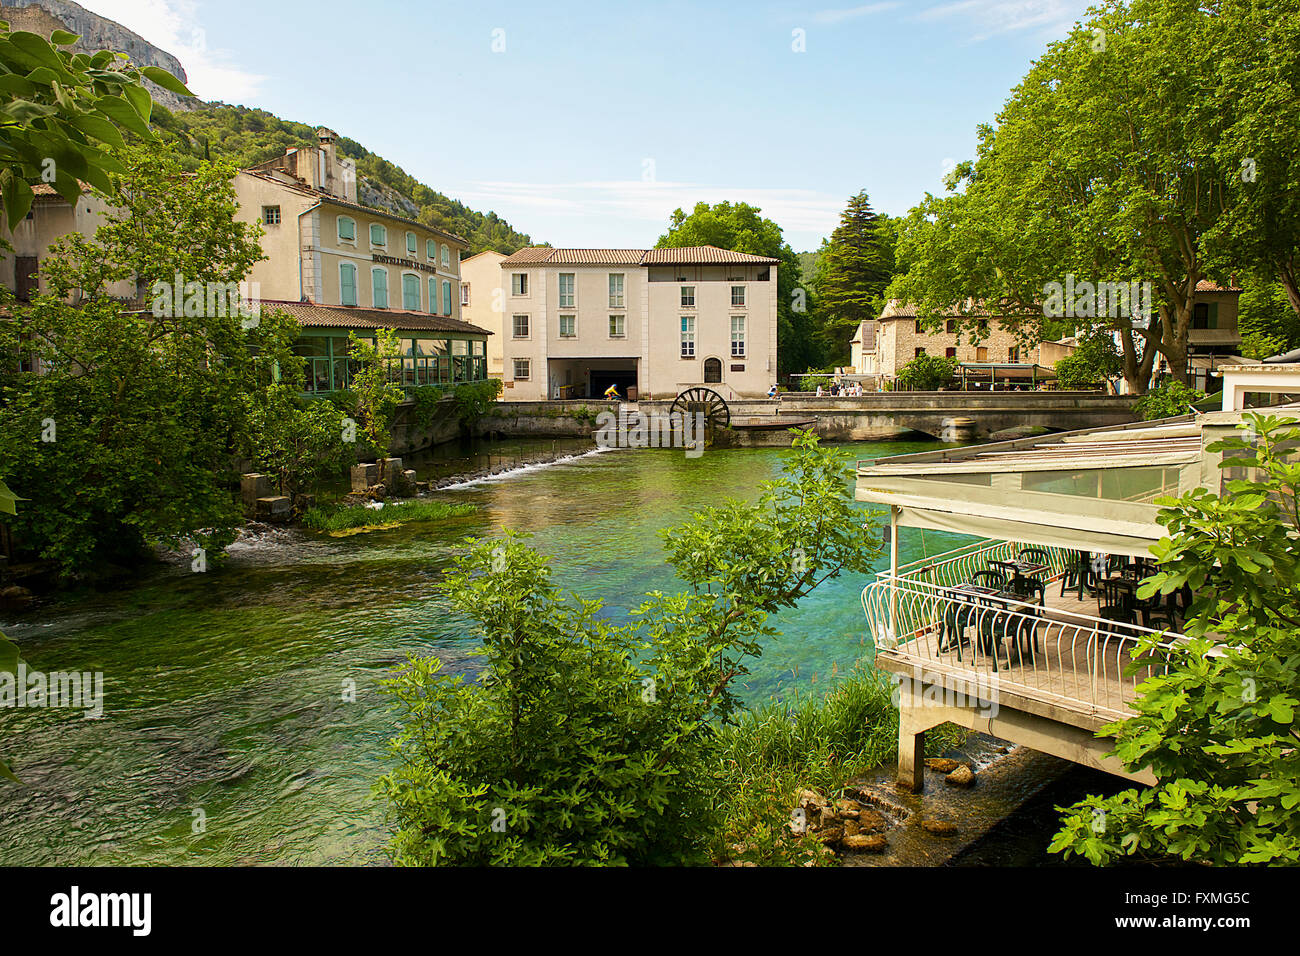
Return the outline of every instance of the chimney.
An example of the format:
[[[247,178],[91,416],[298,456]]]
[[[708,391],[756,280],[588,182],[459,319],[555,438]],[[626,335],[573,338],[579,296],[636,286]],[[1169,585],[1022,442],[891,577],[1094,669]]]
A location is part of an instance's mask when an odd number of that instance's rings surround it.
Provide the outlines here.
[[[337,160],[336,147],[337,134],[328,128],[322,127],[316,131],[318,139],[318,161],[314,185],[322,191],[336,196],[337,192],[335,185]]]

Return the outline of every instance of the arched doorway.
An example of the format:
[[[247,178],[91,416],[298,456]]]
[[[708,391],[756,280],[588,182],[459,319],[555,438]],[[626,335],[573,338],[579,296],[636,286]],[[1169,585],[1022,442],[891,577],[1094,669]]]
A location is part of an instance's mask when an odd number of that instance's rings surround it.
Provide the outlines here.
[[[722,379],[722,364],[719,358],[707,358],[704,363],[704,383],[708,384],[715,383],[721,383]]]

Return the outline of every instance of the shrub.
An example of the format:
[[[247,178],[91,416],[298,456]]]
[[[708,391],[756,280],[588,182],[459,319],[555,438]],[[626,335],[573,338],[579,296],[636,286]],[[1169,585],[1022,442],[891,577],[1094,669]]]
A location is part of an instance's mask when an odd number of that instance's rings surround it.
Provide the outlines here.
[[[951,383],[960,364],[954,359],[929,355],[923,352],[901,367],[897,374],[897,384],[903,388],[924,391],[937,390]]]
[[[1171,378],[1162,381],[1134,404],[1134,411],[1145,420],[1155,420],[1189,414],[1192,405],[1206,397],[1203,392],[1185,385]]]
[[[759,503],[732,502],[696,513],[687,524],[664,533],[669,560],[691,591],[671,596],[653,592],[633,614],[633,623],[616,627],[604,620],[600,602],[564,595],[553,585],[547,561],[509,532],[502,540],[473,542],[441,585],[455,609],[475,621],[487,667],[477,685],[441,673],[437,659],[417,659],[385,685],[399,704],[402,729],[390,747],[398,766],[376,784],[397,823],[390,853],[400,864],[653,864],[705,862],[720,813],[714,796],[719,731],[737,710],[733,684],[747,673],[746,660],[761,655],[768,613],[792,605],[819,583],[846,570],[865,572],[878,552],[853,505],[844,453],[819,448],[815,435],[798,435],[786,475],[765,485]]]

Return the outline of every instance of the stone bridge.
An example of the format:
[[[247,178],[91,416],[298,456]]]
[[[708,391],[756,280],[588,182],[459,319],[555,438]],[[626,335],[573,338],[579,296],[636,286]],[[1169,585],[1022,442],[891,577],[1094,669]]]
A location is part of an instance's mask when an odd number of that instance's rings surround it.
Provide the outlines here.
[[[771,416],[778,410],[782,416],[818,418],[817,433],[830,440],[871,440],[892,438],[905,431],[916,431],[938,438],[970,437],[984,438],[992,433],[1018,426],[1042,427],[1054,432],[1133,422],[1135,396],[1111,396],[1093,392],[1053,391],[945,391],[941,392],[879,392],[857,397],[821,397],[799,394],[783,396],[781,402],[744,400],[729,403],[733,419],[748,416]],[[952,420],[965,418],[973,421],[973,428],[960,437]]]

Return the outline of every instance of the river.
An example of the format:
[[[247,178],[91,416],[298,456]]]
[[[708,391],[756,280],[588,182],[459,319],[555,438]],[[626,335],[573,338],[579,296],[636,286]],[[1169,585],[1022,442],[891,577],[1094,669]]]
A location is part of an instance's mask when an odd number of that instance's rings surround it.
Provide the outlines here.
[[[386,769],[385,745],[395,728],[393,712],[379,690],[379,681],[411,654],[437,654],[449,673],[474,673],[479,665],[466,622],[451,612],[434,587],[465,535],[487,536],[505,527],[533,533],[532,545],[552,557],[558,583],[586,597],[604,599],[608,615],[621,621],[646,591],[680,586],[664,562],[657,532],[730,495],[753,500],[762,481],[778,474],[785,451],[767,449],[712,451],[694,459],[668,450],[584,452],[572,442],[570,460],[436,493],[439,499],[477,504],[474,516],[343,538],[312,536],[294,530],[266,529],[240,537],[224,566],[193,574],[186,558],[150,571],[130,587],[62,596],[0,622],[0,628],[19,644],[30,670],[104,672],[104,717],[86,720],[77,710],[17,709],[0,716],[0,752],[8,756],[26,786],[0,785],[0,865],[383,864],[387,830],[371,785]],[[871,649],[858,596],[868,577],[848,576],[829,583],[774,621],[781,632],[754,666],[744,696],[755,702],[790,689],[822,689]],[[454,444],[413,462],[421,479],[507,463],[561,446],[549,440],[464,449]],[[966,539],[932,532],[903,551],[907,559],[946,550]],[[856,457],[876,457],[938,446],[893,442],[848,445]]]

